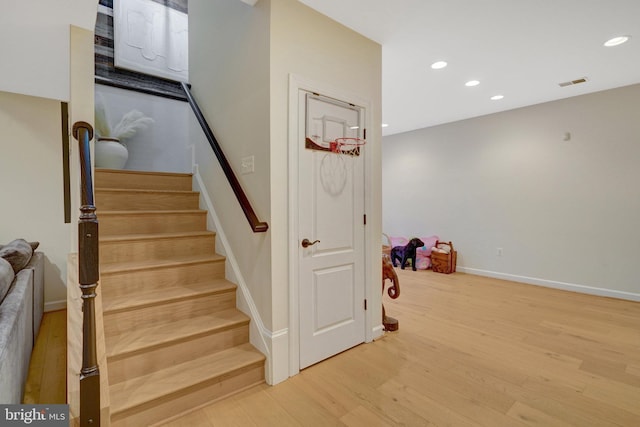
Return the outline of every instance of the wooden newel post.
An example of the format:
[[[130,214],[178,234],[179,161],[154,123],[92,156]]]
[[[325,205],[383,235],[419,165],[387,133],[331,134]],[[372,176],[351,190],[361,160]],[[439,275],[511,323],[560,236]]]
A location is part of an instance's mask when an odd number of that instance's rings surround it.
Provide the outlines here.
[[[98,221],[95,213],[96,209],[94,204],[92,172],[89,141],[93,138],[93,128],[87,122],[76,122],[73,127],[73,135],[80,143],[81,183],[81,203],[78,227],[79,285],[82,292],[83,312],[83,347],[82,366],[80,374],[80,423],[81,427],[90,426],[100,426],[100,376],[97,358],[96,341],[95,297],[99,278]]]

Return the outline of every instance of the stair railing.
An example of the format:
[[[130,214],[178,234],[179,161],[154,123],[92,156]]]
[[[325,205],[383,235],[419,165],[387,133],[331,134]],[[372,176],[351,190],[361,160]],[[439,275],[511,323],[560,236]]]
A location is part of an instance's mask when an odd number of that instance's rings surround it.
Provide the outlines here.
[[[79,141],[80,149],[81,195],[81,203],[78,227],[78,244],[79,286],[82,292],[83,333],[82,364],[80,375],[80,426],[100,426],[100,374],[97,359],[96,340],[97,342],[95,306],[96,289],[99,278],[98,221],[95,212],[90,145],[90,141],[93,137],[93,129],[91,125],[85,122],[76,122],[73,126],[73,136]]]
[[[209,143],[212,148],[217,159],[253,231],[254,232],[266,232],[268,229],[268,224],[259,220],[231,167],[219,144],[202,113],[191,92],[188,85],[182,82],[182,87],[187,97],[189,103]]]

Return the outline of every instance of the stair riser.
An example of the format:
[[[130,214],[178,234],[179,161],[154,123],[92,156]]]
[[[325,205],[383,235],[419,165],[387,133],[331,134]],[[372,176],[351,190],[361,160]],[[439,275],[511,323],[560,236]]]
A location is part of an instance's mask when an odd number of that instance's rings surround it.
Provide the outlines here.
[[[215,238],[211,233],[210,235],[198,236],[150,239],[131,241],[121,241],[115,242],[104,241],[100,242],[100,264],[124,262],[131,262],[157,260],[168,260],[178,256],[186,256],[190,255],[199,256],[213,256],[215,253]]]
[[[130,234],[148,234],[168,232],[178,232],[201,231],[206,230],[206,212],[185,213],[149,214],[102,214],[99,218],[100,236],[108,236]]]
[[[136,377],[148,374],[157,370],[162,369],[226,349],[248,342],[249,338],[249,330],[247,322],[233,328],[184,341],[178,342],[130,356],[113,358],[108,359],[109,384],[115,384]]]
[[[115,297],[124,295],[131,294],[133,289],[137,292],[146,292],[163,289],[181,283],[192,283],[202,281],[207,279],[224,278],[225,270],[225,265],[224,260],[214,262],[210,262],[182,265],[171,268],[166,268],[148,269],[130,272],[123,272],[104,274],[101,275],[100,285],[98,289],[103,293],[103,298]]]
[[[231,308],[235,308],[236,304],[235,292],[225,292],[225,293],[210,295],[193,299],[179,301],[128,311],[114,313],[104,312],[104,322],[105,336],[109,337],[122,332],[147,326],[163,324],[168,324],[178,320],[189,319],[197,316],[215,312]]]
[[[195,209],[199,208],[199,193],[186,193],[138,192],[134,191],[128,192],[116,192],[97,189],[95,192],[97,212],[99,217],[100,210],[166,210]]]
[[[185,412],[238,392],[264,381],[264,368],[261,364],[256,366],[252,365],[244,369],[236,375],[226,376],[218,381],[209,381],[199,387],[192,387],[171,399],[155,400],[119,413],[111,413],[111,427],[135,427],[146,426],[163,421]]]
[[[192,188],[192,179],[190,175],[177,175],[157,173],[156,174],[127,172],[125,171],[109,171],[96,169],[95,174],[95,183],[96,188],[144,189],[190,191]]]

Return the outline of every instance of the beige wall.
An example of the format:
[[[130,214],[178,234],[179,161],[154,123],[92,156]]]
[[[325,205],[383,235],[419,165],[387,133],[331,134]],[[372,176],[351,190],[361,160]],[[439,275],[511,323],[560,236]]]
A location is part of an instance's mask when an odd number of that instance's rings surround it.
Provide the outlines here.
[[[53,303],[66,301],[66,265],[70,242],[70,226],[64,222],[61,129],[61,111],[60,102],[46,99],[0,92],[0,183],[0,197],[2,201],[0,211],[0,244],[18,238],[41,242],[38,250],[43,252],[46,258],[45,273],[45,301],[49,306]]]
[[[640,300],[640,287],[636,272],[637,259],[640,252],[640,171],[640,85],[634,85],[386,137],[383,144],[384,231],[391,235],[437,235],[454,242],[459,252],[458,263],[470,272],[572,290]],[[497,256],[497,248],[502,248],[503,256]],[[566,133],[570,133],[570,140],[564,141]]]
[[[380,204],[381,76],[381,46],[295,0],[271,0],[271,193],[272,208],[279,215],[272,215],[272,253],[273,261],[272,282],[274,297],[274,326],[276,330],[288,326],[288,229],[291,219],[287,216],[288,203],[287,158],[288,152],[289,80],[290,74],[334,89],[338,92],[370,101],[372,122],[367,124],[367,152],[371,157],[371,167],[368,171],[367,230],[380,239]],[[368,263],[374,283],[380,283],[379,252],[369,254]],[[376,242],[371,242],[373,247],[380,247]]]
[[[0,157],[0,178],[5,184],[0,187],[0,196],[4,202],[0,211],[0,241],[5,242],[20,237],[40,242],[39,250],[45,253],[45,309],[61,309],[66,305],[66,284],[67,254],[76,247],[73,224],[64,224],[64,211],[61,122],[61,106],[59,101],[5,92],[0,92],[0,143],[3,153]],[[93,31],[67,25],[66,46],[68,53],[65,57],[58,57],[50,70],[64,69],[66,73],[54,78],[66,81],[66,90],[76,93],[76,100],[70,104],[71,123],[75,120],[93,121]],[[71,171],[72,222],[77,216],[77,197],[79,190],[74,176],[77,163],[77,154],[72,141]]]
[[[288,170],[293,166],[288,164],[289,118],[289,78],[293,74],[370,102],[368,139],[370,154],[367,209],[370,238],[373,247],[379,247],[381,225],[380,198],[381,47],[294,0],[261,0],[252,8],[242,2],[191,0],[190,5],[190,74],[194,93],[235,171],[240,171],[241,157],[255,155],[255,173],[238,176],[259,217],[269,223],[270,228],[267,234],[252,234],[223,176],[215,165],[210,148],[197,144],[195,156],[223,228],[266,330],[261,330],[273,359],[279,364],[268,375],[268,380],[276,382],[288,377],[289,279],[289,195]],[[367,263],[370,277],[379,299],[380,268],[379,251],[375,250],[368,254]]]
[[[77,221],[79,192],[78,173],[78,157],[75,140],[71,139],[71,178],[72,224],[64,224],[61,110],[59,99],[69,100],[70,125],[79,120],[93,123],[93,78],[94,70],[93,31],[95,24],[97,1],[69,0],[51,5],[32,0],[11,4],[0,16],[0,34],[4,39],[19,40],[15,43],[3,43],[0,52],[2,57],[11,58],[0,71],[0,106],[0,178],[5,184],[0,187],[0,196],[4,202],[0,211],[0,243],[20,237],[41,242],[39,249],[46,255],[45,276],[45,310],[60,309],[66,305],[66,277],[68,253],[77,247],[77,233],[74,225]],[[2,49],[19,49],[21,54],[14,57]],[[30,12],[35,6],[42,12],[35,16]],[[34,56],[39,60],[37,67],[30,63]],[[24,15],[34,18],[25,22]]]
[[[70,88],[69,79],[69,64],[71,51],[69,46],[70,24],[92,31],[94,30],[98,0],[65,0],[57,1],[35,0],[22,0],[13,2],[3,2],[0,18],[0,54],[2,61],[0,68],[0,91],[4,91],[60,100],[68,101]]]

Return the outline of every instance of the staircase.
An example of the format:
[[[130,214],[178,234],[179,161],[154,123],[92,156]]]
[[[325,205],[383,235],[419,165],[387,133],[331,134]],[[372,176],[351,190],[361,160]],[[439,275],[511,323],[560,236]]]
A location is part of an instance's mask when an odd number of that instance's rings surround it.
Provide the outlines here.
[[[206,211],[199,209],[199,193],[191,191],[193,178],[188,174],[156,173],[98,169],[95,173],[95,198],[100,227],[100,261],[101,277],[99,290],[102,294],[112,426],[145,426],[160,422],[264,381],[264,356],[249,344],[249,318],[236,308],[236,286],[224,279],[225,259],[215,252],[215,233],[206,230]]]

